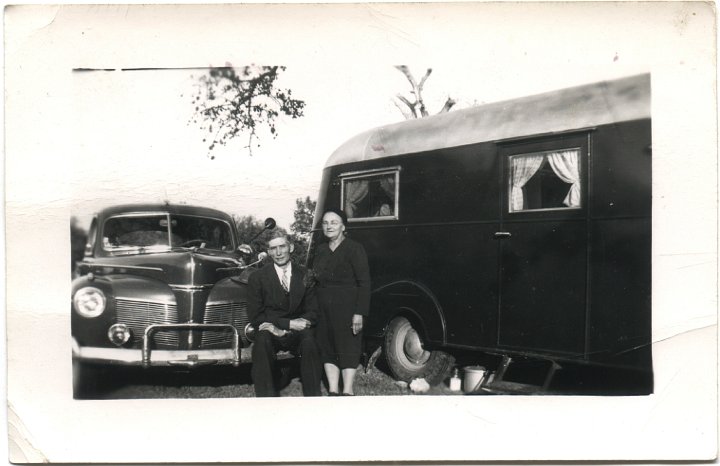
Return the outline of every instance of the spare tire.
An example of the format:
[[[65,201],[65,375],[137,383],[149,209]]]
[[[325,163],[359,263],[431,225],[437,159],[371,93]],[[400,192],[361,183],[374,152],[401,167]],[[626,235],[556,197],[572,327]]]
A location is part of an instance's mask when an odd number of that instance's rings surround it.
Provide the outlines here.
[[[420,335],[414,327],[411,321],[405,317],[399,316],[391,321],[385,334],[384,343],[384,350],[387,363],[393,375],[396,379],[408,382],[416,378],[424,378],[431,385],[437,385],[445,379],[454,365],[454,358],[445,352],[436,350],[430,351],[425,349]]]

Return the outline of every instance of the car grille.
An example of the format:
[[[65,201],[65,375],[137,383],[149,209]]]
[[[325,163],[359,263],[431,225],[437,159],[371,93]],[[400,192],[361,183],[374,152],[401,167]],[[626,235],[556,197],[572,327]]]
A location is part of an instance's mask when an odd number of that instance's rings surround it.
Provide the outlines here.
[[[244,347],[249,344],[244,335],[244,329],[248,322],[247,311],[247,304],[244,302],[222,302],[218,303],[207,303],[204,322],[210,324],[229,324],[236,327],[240,335]],[[226,331],[203,331],[201,343],[201,348],[226,347],[230,347],[232,340],[232,332],[228,330]]]
[[[129,326],[132,332],[132,343],[141,342],[146,328],[150,325],[155,324],[173,324],[178,323],[177,305],[173,304],[139,301],[123,299],[116,299],[115,303],[116,305],[117,317],[119,323],[123,323]],[[153,340],[155,348],[177,348],[179,339],[177,331],[156,331],[153,336]]]

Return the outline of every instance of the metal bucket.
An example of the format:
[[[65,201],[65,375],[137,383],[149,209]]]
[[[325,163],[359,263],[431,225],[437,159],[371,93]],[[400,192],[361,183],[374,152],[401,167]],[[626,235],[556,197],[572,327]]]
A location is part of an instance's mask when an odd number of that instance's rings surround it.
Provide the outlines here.
[[[463,391],[466,393],[473,393],[479,390],[485,377],[486,373],[486,369],[481,366],[469,366],[464,368],[464,378]]]

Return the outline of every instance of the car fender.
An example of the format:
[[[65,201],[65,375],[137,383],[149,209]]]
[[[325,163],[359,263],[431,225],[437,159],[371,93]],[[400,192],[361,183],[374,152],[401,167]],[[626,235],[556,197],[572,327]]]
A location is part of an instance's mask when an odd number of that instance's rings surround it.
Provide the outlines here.
[[[139,299],[146,301],[161,302],[171,304],[176,304],[176,299],[169,284],[162,281],[144,276],[122,275],[109,275],[104,277],[109,283],[112,288],[115,297],[134,299]]]
[[[216,284],[210,293],[208,300],[209,302],[214,301],[243,302],[247,301],[247,279],[243,280],[239,279],[242,277],[231,277],[220,281]]]
[[[420,283],[408,280],[389,283],[374,290],[371,297],[371,309],[365,329],[366,336],[375,337],[382,337],[389,323],[395,316],[403,315],[414,321],[418,326],[424,341],[438,345],[444,345],[446,341],[446,325],[443,310],[433,293],[426,287]]]
[[[98,346],[109,345],[107,338],[107,330],[109,326],[116,322],[117,314],[115,303],[116,298],[133,299],[171,304],[176,304],[176,298],[168,284],[158,280],[142,276],[135,276],[122,274],[96,275],[89,274],[75,279],[72,286],[71,311],[71,327],[73,337],[82,345],[93,345]],[[99,316],[90,318],[79,315],[74,309],[72,299],[77,291],[86,286],[95,287],[102,291],[106,298],[106,308]]]

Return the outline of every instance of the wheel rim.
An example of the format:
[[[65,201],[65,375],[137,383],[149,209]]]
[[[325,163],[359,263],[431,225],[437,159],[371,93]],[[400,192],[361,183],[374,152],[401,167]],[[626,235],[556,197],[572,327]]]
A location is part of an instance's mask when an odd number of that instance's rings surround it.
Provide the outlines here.
[[[413,366],[422,366],[430,359],[431,352],[424,350],[421,339],[416,331],[412,327],[408,321],[405,328],[404,337],[402,338],[403,354],[409,363]]]

